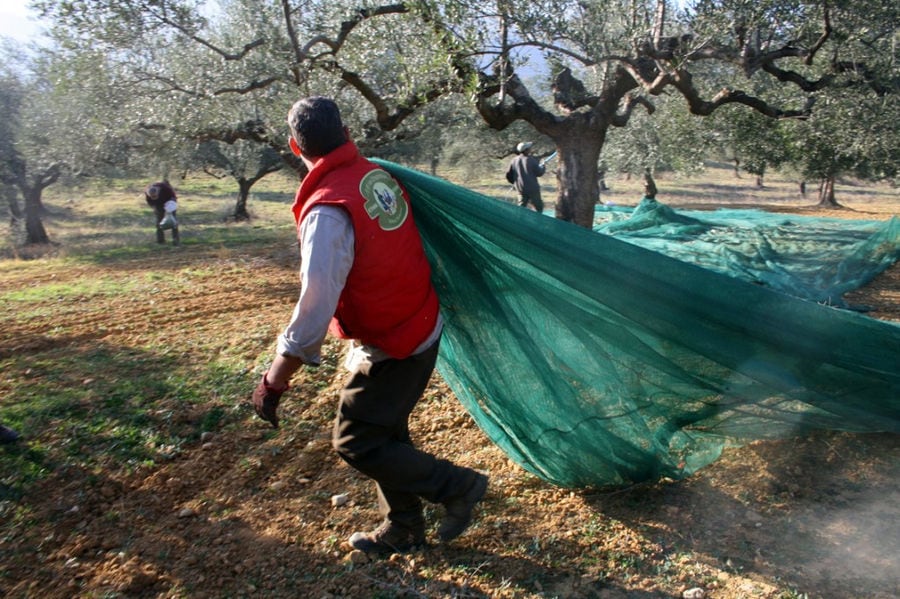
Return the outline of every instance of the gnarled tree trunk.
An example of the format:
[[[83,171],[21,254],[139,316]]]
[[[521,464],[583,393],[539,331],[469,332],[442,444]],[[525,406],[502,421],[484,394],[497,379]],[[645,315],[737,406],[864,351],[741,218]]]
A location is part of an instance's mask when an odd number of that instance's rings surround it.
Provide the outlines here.
[[[42,188],[38,185],[28,189],[24,195],[25,199],[26,235],[25,244],[46,244],[50,242],[49,238],[41,218],[44,209],[41,199]]]
[[[598,169],[598,162],[605,135],[591,138],[578,138],[574,136],[567,136],[555,140],[558,152],[558,164],[557,177],[558,191],[555,215],[558,219],[570,222],[589,228],[593,227],[594,207],[599,200]]]
[[[255,181],[247,178],[238,178],[239,192],[233,215],[233,218],[237,221],[247,221],[251,219],[247,208],[247,204],[250,190]]]
[[[836,201],[834,188],[835,182],[835,176],[828,176],[820,182],[818,198],[819,197],[818,207],[827,208],[841,208],[842,206]]]

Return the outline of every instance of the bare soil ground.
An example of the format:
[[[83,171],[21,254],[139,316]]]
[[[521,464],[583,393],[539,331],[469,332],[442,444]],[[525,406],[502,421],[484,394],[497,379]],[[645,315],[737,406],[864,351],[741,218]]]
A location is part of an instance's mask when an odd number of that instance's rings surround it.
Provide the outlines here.
[[[99,472],[70,467],[54,472],[22,499],[35,513],[29,525],[10,530],[0,539],[0,596],[13,598],[188,597],[356,598],[360,597],[633,598],[677,597],[697,587],[711,598],[894,598],[900,594],[900,437],[887,434],[822,433],[788,440],[759,442],[727,451],[721,460],[684,481],[666,481],[613,491],[569,490],[548,485],[512,463],[483,435],[437,375],[413,416],[413,436],[422,447],[488,473],[492,482],[476,523],[453,544],[383,559],[353,559],[344,541],[353,531],[369,529],[377,520],[372,484],[341,463],[330,448],[328,437],[336,393],[341,384],[340,345],[332,344],[330,360],[319,369],[300,373],[283,406],[284,426],[275,434],[243,404],[244,426],[196,438],[168,462],[131,472],[111,463]],[[172,270],[202,265],[219,273],[153,298],[159,305],[178,305],[177,314],[148,328],[142,305],[126,294],[78,311],[60,311],[52,323],[38,318],[15,330],[0,331],[0,347],[18,352],[77,351],[95,344],[128,344],[151,334],[184,343],[183,359],[204,359],[190,352],[191,335],[220,338],[223,349],[249,335],[275,336],[295,298],[294,255],[288,251],[236,256],[224,250],[186,247],[168,252]],[[853,298],[874,307],[873,317],[900,320],[900,267],[895,266]],[[51,270],[18,285],[101,276],[102,264]],[[173,404],[172,417],[188,427],[198,416]],[[348,504],[334,508],[333,495],[348,494]],[[22,443],[49,442],[23,432]],[[137,273],[152,265],[136,262],[127,267]],[[65,340],[53,336],[53,326],[68,331]],[[441,515],[437,508],[428,514],[433,522]]]

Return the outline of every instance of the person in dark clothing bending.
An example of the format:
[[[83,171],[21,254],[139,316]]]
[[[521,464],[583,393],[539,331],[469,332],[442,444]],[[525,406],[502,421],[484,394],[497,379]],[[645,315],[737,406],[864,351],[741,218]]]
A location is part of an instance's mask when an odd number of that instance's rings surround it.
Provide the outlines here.
[[[176,217],[177,201],[176,192],[166,180],[149,185],[145,192],[145,202],[154,209],[156,224],[156,233],[157,243],[165,244],[165,236],[164,232],[167,227],[172,229],[172,243],[177,246],[180,242],[179,230]]]

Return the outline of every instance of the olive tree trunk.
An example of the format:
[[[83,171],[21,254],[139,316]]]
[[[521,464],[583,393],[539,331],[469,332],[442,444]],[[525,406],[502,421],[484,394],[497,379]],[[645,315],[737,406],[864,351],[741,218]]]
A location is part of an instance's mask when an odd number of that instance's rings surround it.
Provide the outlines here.
[[[841,208],[842,206],[836,201],[834,188],[835,182],[835,176],[827,176],[821,182],[819,187],[818,200],[818,206],[825,208]]]
[[[25,244],[45,244],[50,243],[49,237],[42,222],[42,215],[44,208],[41,199],[42,188],[37,185],[27,190],[24,195],[25,199],[25,217],[26,233]]]
[[[603,143],[602,139],[577,137],[573,136],[556,140],[558,155],[558,168],[556,173],[558,190],[555,215],[559,219],[574,223],[583,227],[592,228],[594,219],[594,207],[599,200],[598,161]]]
[[[255,181],[255,180],[244,178],[238,178],[239,191],[233,215],[233,218],[237,221],[246,221],[250,220],[250,215],[247,209],[247,204],[250,190]]]

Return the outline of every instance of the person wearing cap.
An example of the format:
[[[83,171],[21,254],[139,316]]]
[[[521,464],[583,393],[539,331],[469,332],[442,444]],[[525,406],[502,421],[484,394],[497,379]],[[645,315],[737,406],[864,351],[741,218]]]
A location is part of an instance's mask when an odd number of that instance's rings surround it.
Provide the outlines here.
[[[506,174],[507,180],[514,185],[519,195],[519,205],[526,208],[530,203],[538,213],[543,212],[543,203],[541,196],[540,184],[537,178],[545,174],[545,166],[530,154],[533,142],[520,142],[516,148],[517,155],[511,162]]]
[[[405,552],[426,543],[425,501],[443,506],[444,512],[436,533],[443,543],[455,539],[469,527],[475,506],[485,497],[489,478],[474,469],[463,467],[415,447],[410,435],[409,416],[424,392],[435,366],[443,324],[437,293],[406,190],[389,173],[361,155],[341,120],[339,108],[332,99],[317,96],[298,100],[288,112],[289,146],[309,169],[296,194],[292,210],[300,248],[300,291],[290,322],[278,339],[274,358],[251,396],[256,415],[278,428],[278,404],[294,373],[302,366],[319,366],[322,345],[327,332],[350,342],[344,365],[350,373],[339,398],[331,445],[345,462],[375,482],[382,523],[373,530],[353,533],[347,541],[352,548],[367,553]]]
[[[173,245],[179,245],[180,239],[176,216],[177,198],[174,188],[166,180],[150,184],[144,193],[146,203],[154,209],[156,225],[156,233],[157,243],[165,244],[165,229],[170,228],[172,232],[172,239]]]

